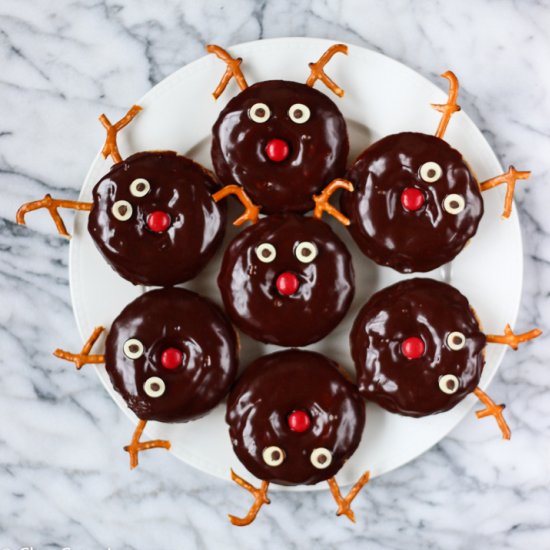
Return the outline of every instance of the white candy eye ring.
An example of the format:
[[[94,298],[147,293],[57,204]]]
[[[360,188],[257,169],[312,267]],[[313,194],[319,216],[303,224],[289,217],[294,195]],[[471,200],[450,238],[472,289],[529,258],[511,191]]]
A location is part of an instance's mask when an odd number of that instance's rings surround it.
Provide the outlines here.
[[[459,350],[463,348],[466,342],[466,339],[463,333],[455,331],[448,334],[446,341],[448,347],[452,350]]]
[[[434,182],[441,178],[442,172],[442,168],[437,163],[433,162],[427,162],[420,166],[419,172],[421,179],[429,183]]]
[[[161,378],[153,376],[147,379],[145,382],[143,387],[145,392],[149,397],[156,398],[162,396],[165,392],[166,387],[164,382]]]
[[[459,388],[459,381],[456,376],[451,374],[447,374],[439,378],[439,387],[441,391],[447,394],[454,394]]]
[[[253,121],[257,123],[263,123],[267,121],[270,117],[271,113],[269,107],[264,103],[256,103],[250,108],[248,112],[249,118]]]
[[[311,463],[314,467],[320,469],[324,469],[331,465],[332,459],[332,453],[328,449],[324,448],[317,448],[312,451],[310,458]]]
[[[130,188],[130,192],[133,196],[138,197],[142,197],[146,195],[150,190],[150,184],[146,179],[142,178],[137,178],[131,183]]]
[[[288,112],[288,114],[292,121],[298,124],[302,124],[308,121],[311,115],[310,109],[305,105],[300,103],[296,103],[291,106]]]
[[[270,446],[265,448],[262,453],[262,457],[265,463],[270,466],[277,466],[283,463],[285,456],[284,451],[280,448],[276,446]]]
[[[464,198],[460,195],[456,194],[449,194],[444,200],[443,206],[445,210],[449,213],[454,215],[458,214],[464,210],[465,204]]]
[[[295,251],[295,255],[298,260],[303,263],[310,263],[316,258],[318,254],[318,250],[316,245],[312,242],[304,241],[297,244]]]
[[[112,212],[115,218],[121,221],[127,221],[132,215],[133,210],[131,204],[127,201],[123,200],[119,200],[114,203],[112,208]]]
[[[265,263],[269,263],[273,261],[276,257],[276,249],[272,244],[268,243],[261,243],[255,250],[256,254],[259,260]]]
[[[126,356],[131,359],[136,359],[142,356],[144,349],[142,342],[135,338],[131,338],[126,341],[123,346],[123,351]]]

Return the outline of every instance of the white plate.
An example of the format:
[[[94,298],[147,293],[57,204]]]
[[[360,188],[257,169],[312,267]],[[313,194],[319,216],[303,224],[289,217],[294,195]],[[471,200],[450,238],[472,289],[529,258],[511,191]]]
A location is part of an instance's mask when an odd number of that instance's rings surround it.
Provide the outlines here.
[[[412,70],[385,56],[356,46],[349,46],[349,56],[337,55],[328,63],[327,72],[347,93],[340,100],[319,83],[315,86],[335,100],[348,122],[353,159],[372,142],[388,134],[403,131],[435,132],[440,115],[430,108],[430,103],[446,103],[446,93]],[[145,110],[119,135],[119,146],[123,157],[142,150],[169,149],[186,154],[210,168],[209,148],[211,128],[219,112],[239,90],[233,80],[217,103],[211,95],[226,68],[215,56],[206,56],[179,70],[158,84],[138,102]],[[485,214],[474,239],[449,267],[432,272],[428,276],[449,281],[467,296],[488,332],[501,332],[507,322],[514,323],[519,308],[522,274],[522,249],[519,223],[515,209],[510,219],[500,220],[505,189],[497,188],[484,194]],[[375,476],[391,471],[417,457],[443,438],[468,413],[476,399],[470,396],[450,412],[421,419],[413,419],[390,414],[373,405],[368,405],[366,429],[359,449],[339,473],[338,480],[343,485],[353,483],[366,468]],[[109,326],[124,306],[145,290],[119,278],[100,256],[86,229],[86,213],[78,213],[70,253],[70,279],[74,311],[81,337],[86,340],[96,325]],[[223,403],[203,419],[185,424],[148,423],[146,432],[149,437],[168,439],[172,442],[172,453],[184,462],[218,477],[229,479],[230,466],[250,480],[251,475],[240,465],[232,451],[224,418]],[[285,79],[305,82],[309,73],[308,62],[316,60],[334,42],[318,39],[287,38],[252,42],[231,47],[230,53],[244,57],[243,70],[249,83],[270,79]],[[378,266],[363,256],[341,227],[328,220],[352,250],[356,272],[356,298],[346,318],[330,336],[310,348],[323,352],[352,371],[348,340],[349,329],[358,310],[374,291],[403,278],[399,273]],[[445,139],[463,154],[481,181],[501,173],[501,166],[484,137],[463,111],[452,117]],[[185,286],[221,302],[215,281],[221,257],[221,252],[198,278]],[[80,199],[90,201],[93,186],[108,170],[111,163],[97,155],[83,184]],[[504,346],[488,346],[481,387],[485,388],[495,374],[505,352]],[[277,349],[242,337],[241,366],[246,366],[254,358]],[[135,417],[112,388],[104,368],[98,366],[98,375],[117,404],[135,421]],[[324,489],[328,484],[322,483],[316,486],[291,488],[286,490]],[[112,121],[125,113],[108,112]],[[154,460],[155,450],[141,460]],[[226,242],[239,230],[230,229]],[[128,425],[128,442],[134,428]],[[446,90],[447,84],[442,78],[441,86]],[[128,457],[121,452],[120,461]]]

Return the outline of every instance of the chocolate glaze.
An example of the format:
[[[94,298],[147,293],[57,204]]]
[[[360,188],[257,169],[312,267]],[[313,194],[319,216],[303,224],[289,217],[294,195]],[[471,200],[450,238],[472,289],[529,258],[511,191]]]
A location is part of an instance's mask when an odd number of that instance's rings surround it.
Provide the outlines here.
[[[192,292],[179,288],[168,288],[147,292],[129,304],[113,322],[106,341],[105,365],[115,390],[121,395],[129,407],[140,419],[167,422],[185,422],[201,416],[217,405],[227,392],[236,375],[238,363],[237,338],[234,330],[220,309],[208,300]],[[174,369],[163,368],[160,357],[166,348],[176,348],[183,353],[182,365]],[[144,392],[144,382],[152,376],[159,377],[164,381],[166,389],[163,395],[153,398]],[[143,344],[144,352],[138,359],[129,359],[124,352],[124,343],[131,338],[136,338]]]
[[[354,239],[365,254],[379,264],[391,267],[402,272],[429,271],[452,260],[476,232],[483,213],[483,202],[477,181],[459,153],[444,141],[434,136],[408,132],[388,136],[373,144],[360,155],[348,172],[347,177],[354,184],[355,192],[342,195],[342,209],[351,220],[349,228]],[[416,211],[406,211],[400,201],[402,190],[411,186],[423,191],[426,200],[423,207]],[[438,163],[444,173],[439,180],[432,183],[425,182],[419,175],[420,166],[429,161]],[[454,215],[447,212],[443,207],[444,198],[451,193],[461,195],[465,201],[465,208],[461,213]]]
[[[138,153],[113,166],[109,173],[96,184],[93,193],[93,208],[89,215],[88,229],[101,253],[117,273],[133,283],[151,286],[167,286],[177,284],[195,277],[204,267],[222,242],[226,220],[226,208],[224,204],[216,204],[210,195],[219,188],[211,174],[198,164],[187,158],[170,151]],[[160,210],[169,213],[172,225],[164,233],[155,233],[148,228],[147,218],[150,213]],[[112,212],[113,203],[120,200],[126,200],[132,205],[133,213],[129,220],[121,221],[115,218]],[[130,185],[136,178],[145,178],[151,185],[149,193],[142,197],[135,197],[130,192]]]
[[[333,179],[342,176],[345,170],[349,146],[345,120],[334,102],[321,92],[304,84],[274,79],[252,85],[233,98],[221,112],[213,128],[213,138],[211,152],[214,169],[222,184],[240,184],[256,204],[261,205],[263,213],[290,212],[304,212],[313,208],[312,194],[317,193]],[[266,143],[273,138],[285,140],[290,146],[290,155],[282,162],[270,161],[265,152]],[[271,112],[270,119],[263,123],[257,123],[249,118],[249,109],[258,102],[267,104]],[[312,113],[307,122],[299,124],[292,121],[288,113],[291,106],[298,103],[305,104]]]
[[[486,339],[466,298],[452,286],[429,279],[415,278],[395,284],[376,293],[361,310],[355,322],[350,335],[352,356],[356,367],[359,390],[367,399],[377,403],[388,411],[415,417],[419,417],[449,410],[475,389],[478,384],[484,363],[483,351],[486,343]],[[401,346],[403,341],[412,336],[420,337],[425,345],[425,354],[417,359],[408,359],[403,355]],[[448,374],[455,375],[459,381],[458,391],[452,394],[444,393],[439,387],[439,377]],[[452,350],[446,343],[447,334],[456,331],[463,333],[467,340],[462,350]]]
[[[234,450],[239,459],[252,474],[260,479],[283,485],[314,484],[333,477],[357,448],[361,439],[365,421],[365,406],[355,386],[341,374],[336,363],[318,353],[296,350],[287,350],[261,357],[251,364],[237,382],[228,398],[226,418]],[[305,432],[292,432],[288,425],[287,416],[295,410],[306,411],[312,423]],[[332,462],[326,469],[315,468],[310,460],[311,451],[320,447],[328,449],[332,454]],[[270,446],[276,446],[282,449],[285,455],[284,461],[279,466],[268,466],[262,458],[263,449]]]
[[[293,213],[268,216],[238,234],[226,249],[218,279],[218,283],[227,313],[235,324],[244,332],[260,341],[285,346],[298,346],[310,344],[324,337],[342,320],[350,305],[354,294],[354,276],[351,257],[344,244],[326,223],[315,218],[298,216]],[[296,293],[290,296],[281,295],[276,288],[277,277],[284,272],[295,273],[300,283]],[[297,244],[305,241],[314,243],[318,251],[317,257],[309,263],[301,263],[295,255]],[[270,263],[261,262],[256,255],[256,248],[263,243],[270,243],[276,248],[276,258]]]

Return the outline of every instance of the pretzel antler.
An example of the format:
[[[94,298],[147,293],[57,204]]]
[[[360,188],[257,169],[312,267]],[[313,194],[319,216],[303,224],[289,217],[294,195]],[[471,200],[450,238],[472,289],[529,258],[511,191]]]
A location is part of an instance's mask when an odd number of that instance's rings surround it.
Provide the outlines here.
[[[504,208],[502,215],[503,218],[509,218],[512,208],[512,204],[516,181],[519,179],[524,180],[529,178],[532,172],[528,171],[518,171],[511,165],[506,173],[505,173],[480,183],[480,188],[482,192],[502,184],[506,184],[507,186]]]
[[[316,81],[319,79],[333,92],[341,98],[344,94],[344,90],[337,85],[333,80],[328,77],[324,71],[324,67],[336,53],[342,53],[346,55],[348,54],[348,47],[343,44],[335,44],[326,51],[317,62],[309,64],[311,71],[306,83],[306,86],[313,87]]]
[[[242,187],[235,185],[227,185],[211,196],[216,202],[230,195],[235,195],[240,201],[245,208],[245,212],[237,219],[232,224],[238,227],[247,221],[249,221],[253,224],[257,223],[259,216],[260,208],[252,202]]]
[[[442,113],[442,115],[435,136],[442,139],[444,135],[451,116],[462,109],[460,107],[456,102],[458,94],[459,84],[456,75],[451,71],[447,71],[441,75],[449,81],[449,85],[448,100],[446,104],[432,104],[431,106],[436,110]]]
[[[370,477],[370,472],[366,471],[353,486],[346,497],[342,497],[338,484],[335,478],[333,477],[327,480],[332,494],[338,505],[336,516],[344,515],[348,517],[351,521],[355,523],[355,515],[350,506],[352,502],[364,485],[366,485]]]
[[[321,220],[324,211],[336,218],[341,223],[346,226],[350,224],[350,220],[329,203],[330,198],[336,190],[341,188],[351,192],[354,190],[352,183],[343,179],[335,179],[324,188],[320,195],[314,195],[313,197],[315,205],[313,216]]]
[[[206,48],[208,53],[212,53],[227,64],[226,70],[213,94],[214,99],[217,99],[224,91],[231,78],[234,77],[240,89],[243,90],[248,87],[246,80],[240,68],[242,62],[242,58],[234,58],[225,50],[219,46],[210,44]]]
[[[511,437],[511,431],[502,413],[506,405],[498,405],[484,392],[478,387],[474,389],[474,393],[485,406],[487,408],[475,412],[478,419],[484,418],[488,416],[494,416],[499,427],[502,433],[503,439],[509,440]]]
[[[139,452],[155,448],[163,448],[170,451],[171,445],[170,441],[164,440],[152,440],[145,442],[140,442],[141,436],[148,421],[140,419],[134,432],[130,445],[125,446],[124,450],[130,454],[130,469],[133,469],[138,466],[138,456]]]
[[[25,215],[29,212],[44,208],[48,210],[55,224],[59,234],[68,238],[71,237],[67,230],[65,225],[57,209],[60,208],[68,208],[80,211],[89,211],[93,208],[93,203],[88,203],[76,201],[53,199],[50,194],[46,194],[43,199],[23,204],[18,210],[16,214],[16,220],[18,224],[25,225]]]
[[[269,481],[262,481],[260,488],[256,488],[239,476],[231,469],[231,477],[233,481],[248,491],[254,496],[255,500],[246,516],[241,519],[228,513],[228,518],[233,525],[240,526],[244,526],[248,525],[254,521],[259,511],[263,504],[270,505],[270,501],[267,495],[269,485]]]
[[[519,344],[536,338],[542,334],[542,331],[536,328],[524,333],[515,334],[509,324],[507,324],[504,330],[504,335],[486,335],[487,342],[492,343],[502,344],[510,346],[514,350],[518,350]]]
[[[105,330],[104,327],[98,326],[93,331],[81,350],[80,354],[76,354],[59,349],[54,350],[55,356],[61,359],[74,362],[75,365],[78,370],[83,366],[87,364],[99,364],[105,362],[105,356],[97,354],[90,355],[90,351],[103,331]]]
[[[99,118],[101,123],[107,131],[106,140],[101,153],[104,158],[110,155],[114,163],[118,163],[122,161],[122,157],[120,155],[117,144],[117,133],[132,121],[135,117],[143,108],[137,105],[133,105],[129,110],[124,117],[123,117],[113,125],[106,116],[104,113]]]

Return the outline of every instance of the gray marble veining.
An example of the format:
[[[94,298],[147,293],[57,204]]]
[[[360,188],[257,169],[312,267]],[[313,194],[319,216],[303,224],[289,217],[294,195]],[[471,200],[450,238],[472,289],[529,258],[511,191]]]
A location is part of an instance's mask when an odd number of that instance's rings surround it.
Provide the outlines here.
[[[550,342],[550,217],[547,212],[550,175],[550,6],[545,0],[460,2],[360,1],[292,1],[95,0],[2,0],[0,7],[0,272],[0,488],[0,548],[195,548],[364,548],[375,549],[448,548],[546,549],[550,547]],[[47,216],[34,216],[30,230],[14,225],[14,214],[20,203],[49,193],[76,198],[85,171],[104,136],[96,118],[99,112],[119,113],[172,71],[202,55],[208,41],[227,45],[260,38],[286,35],[323,37],[365,46],[398,59],[441,85],[437,75],[448,66],[461,75],[461,104],[481,128],[503,163],[530,168],[535,176],[517,192],[526,256],[524,296],[518,327],[538,326],[548,333],[516,354],[509,352],[490,392],[505,403],[514,438],[505,444],[490,423],[477,423],[473,414],[431,451],[395,472],[373,481],[354,503],[358,525],[336,517],[330,493],[277,493],[255,524],[243,530],[229,526],[225,513],[246,511],[251,497],[240,489],[196,471],[160,451],[142,461],[139,471],[130,472],[120,447],[128,441],[129,423],[100,385],[94,371],[83,369],[79,375],[50,356],[60,339],[69,350],[81,347],[71,311],[67,273],[68,245],[54,234]]]

